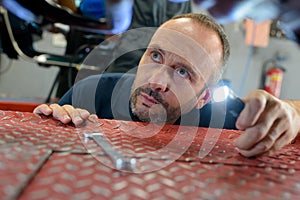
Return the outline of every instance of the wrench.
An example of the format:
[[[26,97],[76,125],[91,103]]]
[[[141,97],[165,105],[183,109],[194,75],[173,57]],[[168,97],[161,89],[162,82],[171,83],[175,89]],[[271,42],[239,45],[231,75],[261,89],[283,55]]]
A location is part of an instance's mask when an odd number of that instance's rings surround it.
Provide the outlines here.
[[[87,138],[92,139],[103,149],[106,154],[110,157],[114,164],[114,166],[117,170],[134,171],[136,164],[136,159],[134,158],[127,159],[113,148],[109,141],[105,138],[104,134],[100,132],[96,133],[84,133],[84,138]]]

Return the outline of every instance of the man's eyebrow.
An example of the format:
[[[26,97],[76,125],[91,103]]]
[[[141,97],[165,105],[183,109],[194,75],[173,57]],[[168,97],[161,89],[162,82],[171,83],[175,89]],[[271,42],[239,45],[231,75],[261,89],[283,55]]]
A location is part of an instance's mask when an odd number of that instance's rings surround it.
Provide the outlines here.
[[[161,45],[156,44],[152,44],[147,47],[151,49],[151,48],[154,49],[156,49],[160,51],[161,51],[164,55],[166,51],[159,46]]]

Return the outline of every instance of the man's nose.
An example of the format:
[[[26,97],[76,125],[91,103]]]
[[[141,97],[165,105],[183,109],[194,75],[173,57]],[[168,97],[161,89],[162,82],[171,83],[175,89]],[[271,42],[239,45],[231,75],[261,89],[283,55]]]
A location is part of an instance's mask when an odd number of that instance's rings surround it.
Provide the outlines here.
[[[169,74],[167,67],[162,67],[163,69],[158,70],[150,77],[149,82],[150,88],[154,90],[163,92],[167,91],[168,87],[168,80],[170,75]]]

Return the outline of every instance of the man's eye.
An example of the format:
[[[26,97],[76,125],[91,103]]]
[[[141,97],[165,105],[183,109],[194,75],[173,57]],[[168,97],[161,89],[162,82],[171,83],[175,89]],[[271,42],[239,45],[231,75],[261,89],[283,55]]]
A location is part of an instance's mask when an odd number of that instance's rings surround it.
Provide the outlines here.
[[[182,78],[190,78],[189,74],[187,70],[181,67],[179,68],[177,68],[176,71]]]
[[[161,54],[159,52],[153,51],[152,53],[151,51],[151,56],[152,60],[154,60],[156,62],[160,62],[161,60]]]

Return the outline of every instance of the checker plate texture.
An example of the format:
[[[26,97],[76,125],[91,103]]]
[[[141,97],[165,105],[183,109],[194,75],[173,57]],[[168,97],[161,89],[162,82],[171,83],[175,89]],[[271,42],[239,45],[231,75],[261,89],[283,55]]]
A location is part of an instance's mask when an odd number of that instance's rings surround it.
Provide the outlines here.
[[[18,144],[5,144],[0,146],[0,193],[1,199],[9,200],[10,199],[14,199],[21,193],[28,183],[34,176],[41,167],[45,161],[50,155],[51,151],[46,149],[40,149],[35,147],[25,146],[21,146]]]
[[[71,126],[64,125],[58,121],[45,117],[40,117],[33,114],[24,112],[0,111],[0,144],[11,143],[19,143],[20,145],[39,146],[40,148],[44,148],[51,149],[57,151],[63,151],[84,152],[86,151],[78,137],[77,129]]]
[[[233,140],[243,133],[241,131],[172,126],[168,125],[163,126],[132,122],[100,119],[96,122],[87,122],[85,127],[76,127],[63,124],[51,118],[37,116],[31,113],[6,111],[0,111],[0,145],[17,145],[23,148],[34,148],[38,151],[49,149],[54,152],[39,172],[35,174],[34,180],[28,184],[19,199],[44,199],[50,196],[54,199],[171,199],[232,199],[300,199],[300,179],[299,175],[300,167],[300,155],[299,140],[279,151],[277,155],[260,157],[251,159],[240,156],[233,146]],[[84,139],[83,133],[102,132],[116,150],[127,157],[137,157],[138,169],[145,172],[149,166],[167,166],[158,170],[139,174],[120,172],[112,169],[108,158],[100,147],[93,141]],[[172,156],[174,152],[180,155],[174,163]],[[204,158],[198,155],[206,151]],[[1,186],[3,192],[5,180]]]
[[[64,154],[54,154],[19,199],[44,199],[50,196],[53,199],[279,199],[299,199],[300,195],[300,172],[295,170],[291,171],[282,169],[262,168],[243,166],[229,166],[221,164],[202,164],[198,162],[175,162],[165,168],[154,172],[137,174],[125,173],[114,170],[101,164],[90,155],[86,155]]]

